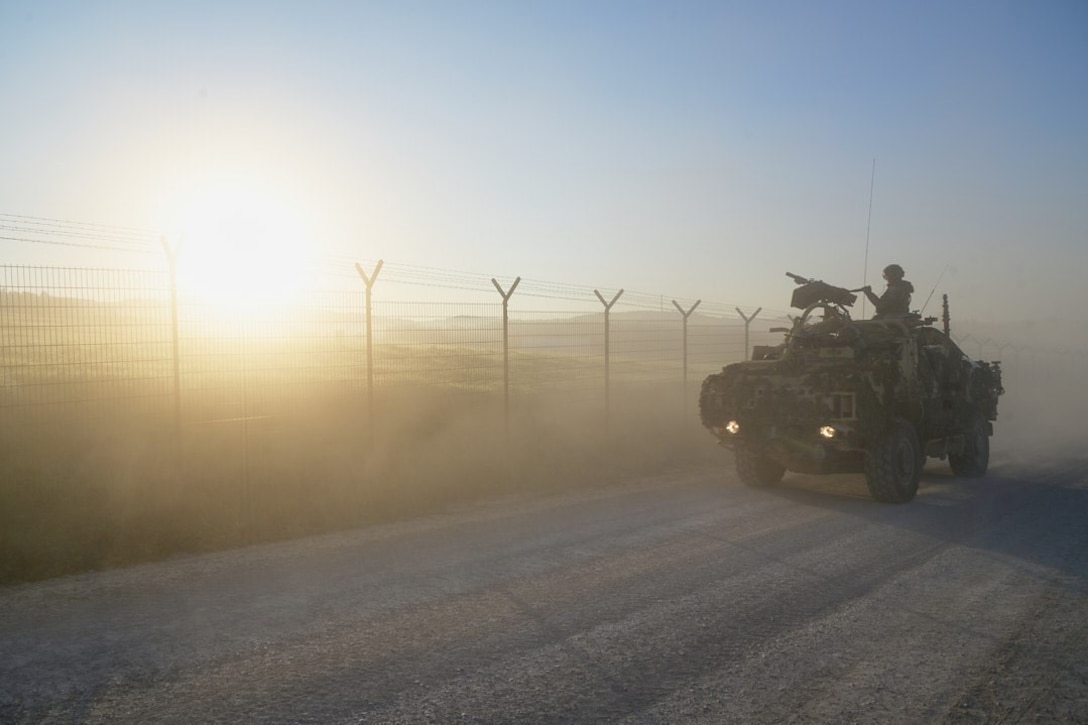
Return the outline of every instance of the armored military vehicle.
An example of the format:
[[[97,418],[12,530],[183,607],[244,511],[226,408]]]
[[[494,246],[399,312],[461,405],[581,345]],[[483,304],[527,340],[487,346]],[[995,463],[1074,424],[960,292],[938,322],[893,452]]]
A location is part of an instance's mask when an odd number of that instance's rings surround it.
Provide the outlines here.
[[[785,333],[782,345],[756,347],[750,360],[729,365],[703,382],[700,397],[700,420],[723,444],[734,451],[738,477],[748,485],[767,485],[779,482],[787,470],[807,474],[864,473],[871,497],[881,502],[904,503],[914,499],[926,458],[946,459],[957,476],[979,477],[987,471],[998,398],[1003,392],[1000,363],[971,360],[950,338],[947,296],[944,303],[943,330],[932,326],[938,319],[912,314],[854,321],[848,312],[860,292],[786,273],[798,283],[791,300],[792,307],[802,310],[789,327],[771,329]]]

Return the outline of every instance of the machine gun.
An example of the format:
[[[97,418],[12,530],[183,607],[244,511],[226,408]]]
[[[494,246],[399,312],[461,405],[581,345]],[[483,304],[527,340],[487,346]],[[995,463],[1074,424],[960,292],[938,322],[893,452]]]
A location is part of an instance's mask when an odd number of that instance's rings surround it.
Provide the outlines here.
[[[857,298],[855,291],[830,285],[822,281],[804,277],[789,272],[785,274],[800,286],[794,290],[791,300],[791,307],[804,310],[815,304],[828,303],[845,307],[852,306]]]

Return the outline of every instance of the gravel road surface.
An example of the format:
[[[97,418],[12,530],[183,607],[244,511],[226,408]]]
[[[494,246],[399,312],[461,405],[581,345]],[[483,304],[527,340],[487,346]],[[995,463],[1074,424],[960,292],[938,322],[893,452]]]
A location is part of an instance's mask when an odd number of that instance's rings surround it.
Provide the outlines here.
[[[427,518],[341,534],[0,589],[0,722],[310,722],[314,723],[455,722],[1088,722],[1088,461],[997,463],[983,480],[956,480],[939,464],[929,464],[917,501],[898,507],[869,501],[861,478],[791,476],[774,488],[754,489],[739,485],[729,469],[695,469],[562,496],[510,498]]]

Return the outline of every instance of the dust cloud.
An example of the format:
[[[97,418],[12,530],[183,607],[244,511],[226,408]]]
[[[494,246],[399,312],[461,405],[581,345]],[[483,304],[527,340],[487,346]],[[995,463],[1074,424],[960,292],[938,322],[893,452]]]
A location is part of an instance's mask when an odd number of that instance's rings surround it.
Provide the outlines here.
[[[581,387],[514,388],[507,407],[501,391],[460,390],[449,385],[386,385],[375,390],[373,427],[365,391],[335,383],[307,386],[304,395],[265,399],[256,385],[246,415],[214,415],[194,403],[179,429],[169,404],[160,400],[84,412],[44,406],[6,412],[0,450],[8,474],[0,481],[2,548],[0,582],[15,582],[308,535],[427,514],[484,498],[532,495],[610,484],[696,464],[731,468],[731,460],[697,422],[698,375],[685,386],[644,380],[613,382],[607,394],[600,378],[588,378]],[[972,358],[1001,361],[1005,391],[999,403],[991,456],[993,464],[1085,458],[1085,391],[1088,387],[1084,342],[1063,325],[964,325],[952,333]]]
[[[1088,333],[1083,324],[1051,319],[1002,323],[966,323],[959,327],[953,326],[953,335],[968,354],[976,359],[999,360],[1002,368],[1005,393],[1000,399],[991,448],[992,460],[1045,461],[1054,459],[1083,458],[1087,455],[1088,427],[1085,423],[1088,400]]]
[[[9,475],[0,484],[5,505],[0,515],[4,556],[0,565],[0,582],[15,582],[322,533],[368,524],[424,515],[483,498],[530,495],[608,484],[701,461],[722,461],[721,452],[697,422],[694,383],[686,393],[677,386],[614,385],[607,407],[603,390],[556,390],[512,395],[508,421],[501,393],[458,392],[445,387],[389,387],[375,396],[375,427],[370,428],[365,397],[333,389],[285,402],[254,402],[249,417],[184,422],[178,437],[175,419],[164,410],[112,409],[107,413],[75,417],[70,410],[34,411],[36,418],[11,427],[0,446]]]

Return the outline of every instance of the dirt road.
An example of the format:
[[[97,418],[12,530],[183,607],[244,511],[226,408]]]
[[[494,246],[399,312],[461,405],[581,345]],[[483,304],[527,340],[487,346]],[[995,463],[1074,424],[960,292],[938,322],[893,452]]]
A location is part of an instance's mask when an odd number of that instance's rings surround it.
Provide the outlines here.
[[[859,477],[790,477],[770,490],[743,487],[725,470],[695,470],[562,497],[505,500],[421,520],[326,537],[0,589],[0,722],[813,722],[1088,722],[1088,460],[1058,464],[996,463],[985,480],[961,481],[931,462],[916,502],[899,507],[872,503]]]

